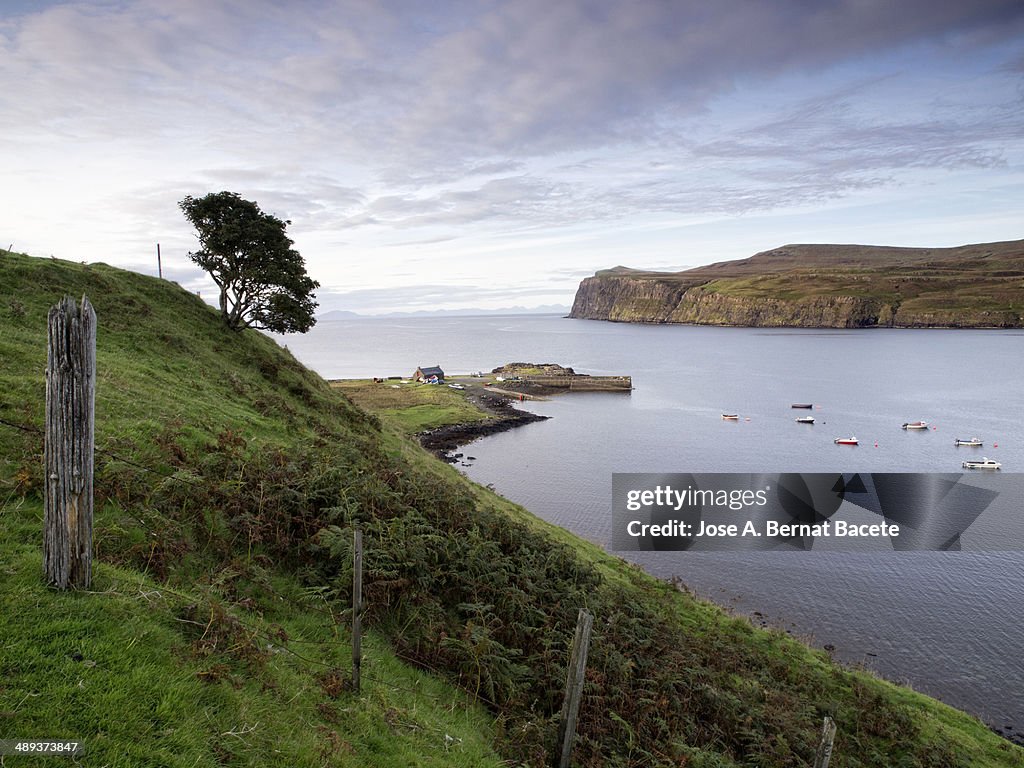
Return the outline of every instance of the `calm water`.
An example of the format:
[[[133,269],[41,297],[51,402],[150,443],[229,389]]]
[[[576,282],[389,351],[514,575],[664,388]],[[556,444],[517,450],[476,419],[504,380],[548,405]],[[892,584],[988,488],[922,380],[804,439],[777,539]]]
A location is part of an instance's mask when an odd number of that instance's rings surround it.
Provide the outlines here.
[[[633,394],[573,394],[526,406],[552,419],[475,442],[464,451],[473,458],[462,470],[545,518],[605,546],[609,540],[612,472],[959,471],[963,457],[981,453],[1001,460],[1006,471],[1024,471],[1024,354],[1024,333],[996,331],[818,331],[627,325],[542,316],[323,322],[308,335],[285,340],[300,359],[328,378],[409,374],[419,365],[440,364],[448,372],[487,370],[509,361],[558,362],[588,373],[633,375]],[[1024,553],[855,553],[632,553],[645,568],[658,576],[679,576],[698,593],[822,644],[833,644],[842,659],[863,664],[979,715],[990,724],[1024,730]],[[795,425],[791,402],[815,402],[815,426]],[[952,439],[977,435],[985,441],[984,449],[954,448]],[[918,433],[900,430],[900,423],[922,419],[938,428]],[[861,439],[859,447],[834,446],[833,437],[853,435]],[[741,422],[722,422],[722,412],[740,413]],[[1024,540],[1024,528],[1011,533],[1018,547]]]

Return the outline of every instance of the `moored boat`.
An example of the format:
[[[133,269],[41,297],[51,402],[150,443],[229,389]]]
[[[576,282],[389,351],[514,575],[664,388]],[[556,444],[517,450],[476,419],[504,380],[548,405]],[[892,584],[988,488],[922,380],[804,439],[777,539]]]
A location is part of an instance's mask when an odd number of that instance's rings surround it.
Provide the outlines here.
[[[725,420],[737,420],[739,419],[739,415],[737,414],[722,414],[722,419]]]
[[[840,445],[857,445],[860,443],[856,437],[850,437],[848,438],[835,438],[833,443]]]
[[[979,447],[983,445],[983,443],[978,437],[972,437],[966,440],[962,439],[955,439],[954,444],[956,446],[966,446]]]
[[[815,421],[814,417],[808,416],[806,417],[800,417],[796,419],[796,423],[813,424]]]
[[[966,469],[980,469],[997,470],[1001,468],[1001,463],[986,457],[979,460],[966,460],[962,462],[962,467]]]
[[[910,422],[902,424],[901,428],[905,430],[920,430],[927,429],[928,423],[924,421],[917,421],[915,422]]]
[[[798,409],[813,409],[813,403],[795,403],[791,404],[791,408]]]

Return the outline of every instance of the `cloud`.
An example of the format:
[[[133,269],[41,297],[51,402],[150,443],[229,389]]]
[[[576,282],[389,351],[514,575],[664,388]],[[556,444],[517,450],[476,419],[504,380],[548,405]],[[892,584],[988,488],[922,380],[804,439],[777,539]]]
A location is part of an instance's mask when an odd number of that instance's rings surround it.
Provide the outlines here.
[[[473,23],[435,39],[415,64],[423,74],[413,100],[397,123],[399,144],[418,147],[447,146],[451,151],[539,153],[631,140],[664,113],[683,116],[701,113],[712,96],[733,91],[739,78],[765,79],[781,73],[827,67],[853,57],[929,40],[952,47],[963,32],[983,27],[1008,37],[1021,27],[1021,10],[1010,3],[834,2],[829,4],[720,2],[715,4],[648,2],[618,3],[567,2],[554,4],[540,0],[496,4]]]
[[[171,264],[194,246],[194,237],[176,205],[183,196],[230,189],[294,223],[289,232],[323,284],[338,283],[344,269],[360,286],[401,282],[400,273],[430,268],[440,283],[461,272],[479,287],[514,247],[517,264],[542,283],[551,264],[576,270],[616,249],[628,249],[635,263],[678,262],[666,234],[649,254],[629,239],[652,231],[788,208],[817,208],[904,187],[916,206],[969,178],[979,195],[1015,185],[1024,135],[1019,75],[1024,59],[1024,5],[1004,0],[831,0],[827,3],[659,0],[457,0],[435,5],[397,0],[177,0],[73,0],[0,9],[0,153],[6,183],[0,190],[0,222],[13,239],[46,253],[138,264],[161,242]]]
[[[428,245],[433,245],[448,242],[452,242],[458,238],[453,235],[446,235],[415,240],[391,242],[384,244],[388,247],[397,248],[403,248],[411,246]]]
[[[850,104],[850,97],[858,90],[868,90],[865,85],[810,99],[774,118],[747,129],[692,147],[694,154],[699,157],[760,162],[798,162],[804,166],[835,170],[919,167],[955,168],[964,166],[989,167],[1002,161],[996,148],[1004,141],[1021,138],[1021,124],[989,109],[972,108],[959,104],[935,107],[934,114],[921,117],[896,113],[882,117],[862,114]],[[864,99],[870,106],[870,95]]]
[[[501,176],[526,170],[526,164],[522,161],[508,158],[477,161],[455,157],[445,159],[442,163],[420,167],[405,165],[398,167],[384,167],[379,175],[379,180],[391,185],[417,190],[439,184],[455,182],[480,176]]]
[[[1006,2],[935,2],[931,0],[754,4],[736,1],[711,4],[639,0],[630,3],[529,0],[409,8],[407,4],[349,1],[288,6],[266,0],[220,2],[139,0],[122,4],[62,4],[9,20],[0,47],[3,81],[20,85],[2,100],[8,127],[44,122],[57,135],[82,138],[114,131],[209,135],[210,126],[222,125],[219,141],[227,147],[240,135],[266,149],[276,145],[292,157],[329,147],[350,157],[366,154],[402,166],[442,167],[453,160],[465,175],[509,169],[508,153],[531,155],[632,141],[663,114],[683,116],[701,112],[713,96],[733,91],[739,78],[763,79],[786,72],[826,67],[857,56],[927,41],[946,46],[969,45],[976,29],[1007,40],[1022,29],[1020,5]]]
[[[483,308],[508,307],[513,303],[525,302],[530,306],[536,306],[541,299],[556,299],[562,303],[571,302],[576,283],[567,284],[556,284],[543,286],[498,287],[475,284],[466,285],[449,283],[397,286],[385,289],[365,289],[350,291],[322,289],[317,294],[321,314],[335,309],[359,312],[406,311],[428,310],[443,307],[473,306]]]
[[[379,224],[400,229],[415,227],[450,226],[455,227],[491,220],[514,221],[523,226],[535,226],[543,221],[549,224],[559,223],[569,215],[560,204],[560,198],[570,194],[570,186],[548,179],[523,175],[491,179],[471,188],[455,190],[445,189],[427,194],[387,195],[369,201],[364,210],[344,221],[344,226],[355,227],[371,224]]]
[[[242,196],[258,200],[263,210],[293,222],[298,227],[318,226],[324,223],[330,225],[342,213],[365,205],[366,199],[363,190],[342,184],[327,175],[302,171],[296,168],[278,169],[223,168],[204,170],[198,174],[202,180],[197,185],[203,190],[193,193],[199,195],[223,189],[238,190]]]
[[[656,213],[736,215],[839,199],[855,193],[893,185],[910,169],[981,170],[1006,166],[1006,148],[1020,143],[1024,132],[1018,113],[1002,102],[975,104],[949,93],[941,100],[890,113],[899,96],[888,91],[902,87],[885,77],[857,81],[811,97],[779,102],[737,127],[693,127],[688,133],[658,136],[645,147],[634,147],[550,168],[526,170],[514,176],[468,181],[457,189],[438,185],[370,199],[338,224],[345,227],[382,226],[400,229],[431,227],[459,228],[485,223],[516,231],[562,226],[585,221],[607,221]]]

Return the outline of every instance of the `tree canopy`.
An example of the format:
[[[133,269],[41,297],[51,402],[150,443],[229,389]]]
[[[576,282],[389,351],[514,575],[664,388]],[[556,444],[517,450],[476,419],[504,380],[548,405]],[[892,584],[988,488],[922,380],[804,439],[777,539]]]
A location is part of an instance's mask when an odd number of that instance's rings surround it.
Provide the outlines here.
[[[280,333],[306,332],[316,323],[313,313],[317,305],[312,292],[320,285],[307,275],[304,261],[285,232],[286,226],[292,223],[263,212],[257,204],[231,192],[224,191],[197,198],[188,195],[178,205],[196,229],[201,249],[187,254],[191,260],[209,273],[220,290],[219,305],[225,324],[237,331],[252,327]]]

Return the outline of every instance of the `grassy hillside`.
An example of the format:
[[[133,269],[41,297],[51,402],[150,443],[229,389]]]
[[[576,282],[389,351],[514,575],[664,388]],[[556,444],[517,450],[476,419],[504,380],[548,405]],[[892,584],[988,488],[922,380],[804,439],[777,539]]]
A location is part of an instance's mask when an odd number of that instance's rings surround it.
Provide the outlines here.
[[[786,246],[735,262],[723,262],[696,270],[714,279],[707,287],[718,292],[735,295],[789,298],[843,295],[875,299],[898,307],[901,312],[923,313],[952,310],[1002,312],[1018,315],[1024,311],[1024,240],[936,249],[859,246],[800,245]]]
[[[365,416],[261,334],[224,331],[200,299],[168,283],[99,265],[87,266],[0,253],[0,420],[0,505],[0,737],[59,737],[85,740],[88,765],[134,766],[305,765],[389,766],[498,765],[493,717],[456,688],[397,659],[385,637],[372,632],[365,642],[366,693],[358,699],[344,689],[350,675],[348,613],[326,591],[299,578],[300,546],[316,528],[301,514],[334,500],[350,475],[373,472],[370,462],[381,447],[375,419]],[[40,428],[43,417],[46,310],[63,293],[90,295],[98,317],[96,567],[91,594],[57,594],[41,584]],[[52,759],[17,758],[19,765],[52,764]]]
[[[834,766],[1022,766],[1024,753],[964,714],[865,674],[850,672],[781,633],[760,630],[651,577],[469,482],[386,424],[360,410],[263,335],[227,331],[200,300],[172,284],[98,265],[87,266],[0,252],[0,563],[0,736],[82,738],[95,765],[499,765],[544,765],[554,741],[568,645],[580,606],[596,615],[575,760],[586,766],[796,766],[810,763],[824,713],[840,723]],[[58,594],[40,586],[40,468],[46,309],[65,293],[89,296],[98,313],[96,577],[89,593]],[[351,529],[364,529],[368,637],[363,693],[347,691]]]

